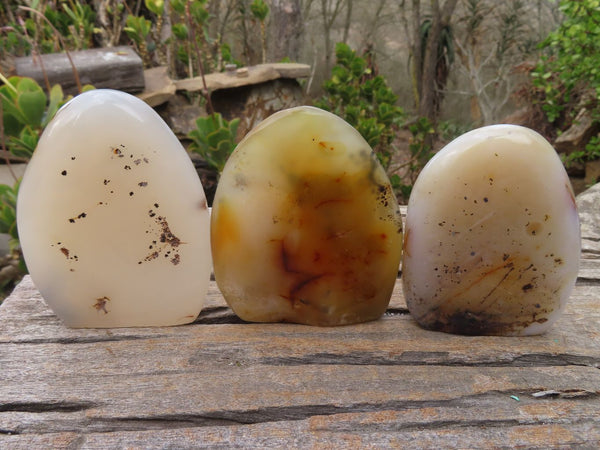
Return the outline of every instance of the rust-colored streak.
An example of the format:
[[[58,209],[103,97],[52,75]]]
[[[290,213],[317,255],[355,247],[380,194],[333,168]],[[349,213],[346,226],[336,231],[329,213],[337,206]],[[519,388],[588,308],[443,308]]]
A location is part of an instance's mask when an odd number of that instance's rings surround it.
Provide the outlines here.
[[[160,227],[156,239],[151,241],[151,243],[148,247],[151,251],[143,260],[147,262],[157,259],[166,248],[170,247],[171,249],[164,254],[165,258],[170,258],[170,262],[174,265],[178,265],[181,261],[180,256],[177,252],[180,245],[185,243],[171,232],[167,219],[163,216],[153,217],[156,215],[152,209],[148,213],[150,217],[155,219],[156,224]],[[156,203],[154,207],[159,207]],[[171,258],[170,256],[173,251],[173,255]],[[140,260],[138,264],[143,263]],[[163,244],[158,246],[157,243]]]
[[[326,199],[328,200],[323,200],[316,204],[314,208],[317,209],[323,206],[328,205],[334,203],[349,203],[353,201],[349,199]]]
[[[484,300],[488,298],[499,286],[502,283],[506,280],[508,276],[514,269],[513,258],[507,258],[502,264],[487,271],[480,276],[462,290],[456,293],[450,297],[446,299],[444,303],[448,303],[467,292],[471,289],[476,285],[480,283],[486,278],[490,276],[503,269],[509,269],[497,285],[485,296]]]
[[[158,251],[154,251],[147,255],[144,259],[146,261],[151,261],[158,258],[159,254],[159,252]]]
[[[406,255],[407,257],[411,257],[410,246],[411,229],[407,228],[405,233],[404,236],[403,251]]]
[[[330,145],[329,146],[326,142],[320,141],[319,141],[318,145],[323,148],[327,150],[333,151],[335,149],[334,146]]]
[[[317,281],[326,274],[315,274],[299,270],[293,266],[293,257],[287,250],[283,239],[270,240],[272,242],[280,242],[279,259],[280,263],[285,273],[289,274],[295,279],[289,290],[289,294],[280,296],[290,302],[292,307],[296,307],[298,301],[305,305],[310,304],[306,300],[298,298],[299,293],[308,285]],[[320,255],[318,255],[318,259],[320,259]]]
[[[280,252],[281,264],[285,272],[288,273],[298,274],[301,273],[292,268],[291,263],[291,259],[285,247],[284,239],[279,240],[273,240],[280,242]]]
[[[482,305],[489,298],[508,277],[514,269],[514,265],[511,265],[500,281],[491,289],[489,293],[485,295],[482,301]],[[496,301],[492,302],[492,304],[487,306],[488,307],[496,303],[497,299]]]
[[[161,227],[162,231],[160,235],[160,242],[171,246],[172,247],[177,247],[181,244],[181,240],[171,232],[168,223],[165,218],[159,216],[158,222]]]
[[[69,258],[69,253],[70,253],[68,249],[64,247],[60,248],[60,251],[64,254],[67,259]]]
[[[98,312],[103,310],[104,314],[108,314],[109,311],[106,308],[107,304],[110,300],[108,297],[104,296],[97,299],[93,306]]]
[[[576,201],[573,190],[572,190],[571,186],[567,183],[565,183],[565,187],[569,196],[570,202],[571,200],[571,205],[573,208],[573,209],[577,210],[577,206]]]
[[[304,279],[299,281],[290,288],[290,297],[293,302],[295,301],[297,296],[302,289],[308,285],[322,278],[325,274],[319,274],[317,275],[311,275]]]

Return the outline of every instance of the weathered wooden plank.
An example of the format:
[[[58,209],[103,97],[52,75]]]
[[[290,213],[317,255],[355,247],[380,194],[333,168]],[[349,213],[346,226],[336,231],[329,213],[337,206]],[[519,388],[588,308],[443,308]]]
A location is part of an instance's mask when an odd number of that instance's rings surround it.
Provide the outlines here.
[[[267,367],[234,367],[228,368],[200,367],[193,377],[190,373],[140,375],[120,374],[92,377],[85,375],[55,378],[46,376],[24,383],[19,392],[4,400],[0,408],[0,426],[4,434],[37,435],[52,433],[123,433],[138,431],[162,432],[180,428],[215,429],[223,427],[311,420],[319,416],[332,416],[330,420],[322,419],[332,431],[349,431],[350,424],[344,423],[342,414],[363,414],[363,430],[368,436],[369,426],[379,431],[428,430],[431,435],[445,429],[472,427],[512,427],[542,423],[561,426],[567,431],[586,423],[591,428],[600,421],[600,396],[594,389],[599,386],[598,369],[578,367],[544,368],[519,368],[409,367],[353,366]],[[560,393],[556,398],[536,398],[532,394],[549,388]],[[386,421],[378,413],[390,412],[395,419]],[[482,430],[473,429],[471,439]],[[360,435],[360,426],[354,431]]]
[[[239,327],[234,325],[240,322],[225,305],[213,284],[213,307],[194,324],[179,327],[78,330],[64,327],[43,302],[30,283],[25,280],[15,294],[20,297],[26,288],[34,291],[36,297],[28,300],[16,297],[7,298],[0,315],[0,342],[22,347],[26,344],[55,345],[66,355],[67,344],[89,344],[91,352],[96,343],[132,342],[137,345],[145,340],[163,340],[167,357],[169,345],[175,347],[185,346],[190,342],[201,342],[213,349],[213,354],[219,357],[229,357],[237,352],[245,354],[247,360],[260,357],[293,361],[298,364],[327,363],[328,358],[341,363],[366,364],[405,364],[420,360],[422,364],[475,364],[520,365],[536,360],[547,365],[569,361],[595,365],[600,355],[600,311],[597,306],[597,286],[577,286],[564,315],[550,331],[544,335],[524,338],[458,336],[432,332],[419,328],[408,314],[393,309],[379,321],[338,328],[318,328],[289,324],[245,324]],[[428,360],[422,360],[423,353],[433,349],[435,353],[427,354]],[[203,322],[211,314],[219,320]],[[223,324],[218,327],[208,326],[214,322]],[[290,346],[288,339],[294,339],[294,347]],[[31,349],[30,362],[36,352]],[[42,350],[40,358],[46,357]],[[105,357],[102,353],[95,358]]]
[[[388,313],[378,321],[337,328],[321,328],[290,324],[249,324],[240,322],[229,309],[212,281],[205,310],[195,323],[178,327],[95,330],[66,329],[48,308],[27,276],[0,308],[0,448],[64,447],[93,448],[288,447],[309,448],[404,447],[573,447],[596,448],[600,443],[600,357],[599,260],[583,259],[578,283],[563,316],[546,335],[531,337],[470,337],[427,331],[419,328],[406,311],[399,281]]]
[[[301,420],[317,415],[388,410],[401,410],[433,406],[461,411],[459,417],[479,417],[483,420],[495,414],[494,408],[484,410],[485,406],[503,404],[520,416],[519,406],[536,404],[545,405],[544,414],[554,415],[564,401],[577,402],[591,407],[582,407],[581,418],[600,420],[600,375],[597,368],[575,366],[565,367],[502,367],[380,366],[319,365],[303,366],[198,366],[183,372],[161,371],[159,361],[153,373],[119,373],[94,375],[86,373],[56,376],[51,373],[25,378],[17,391],[1,388],[0,429],[16,434],[73,431],[97,432],[142,430],[156,428],[176,428],[189,425],[204,426]],[[549,390],[565,394],[576,392],[581,396],[575,399],[536,400],[534,393]],[[519,402],[510,397],[517,395]],[[165,422],[158,427],[156,421]]]
[[[593,287],[579,286],[564,315],[546,335],[523,338],[481,337],[457,336],[427,331],[418,327],[409,315],[392,313],[375,322],[340,328],[317,328],[288,324],[246,324],[240,327],[234,325],[239,322],[230,310],[222,307],[215,308],[217,312],[221,311],[224,324],[214,328],[202,323],[202,316],[197,323],[180,327],[95,330],[78,330],[65,328],[40,300],[32,303],[38,310],[24,313],[26,302],[7,300],[0,315],[0,342],[14,346],[17,352],[28,352],[28,361],[33,361],[37,350],[26,350],[25,343],[48,347],[52,351],[61,351],[64,359],[68,354],[68,344],[89,345],[91,352],[97,342],[115,345],[121,341],[132,343],[134,349],[146,340],[164,342],[166,357],[170,352],[169,347],[179,348],[193,342],[199,342],[212,349],[205,357],[231,358],[237,354],[245,354],[247,359],[262,357],[289,363],[302,364],[335,362],[357,364],[403,364],[419,362],[423,364],[475,364],[522,365],[532,361],[549,365],[567,363],[596,364],[600,353],[600,313],[597,307],[597,295]],[[44,360],[46,350],[41,350],[38,357]],[[105,357],[102,349],[95,359]],[[290,346],[289,339],[294,339],[294,345]]]
[[[345,413],[313,416],[307,419],[250,424],[230,424],[194,427],[189,421],[185,427],[157,428],[149,430],[97,433],[69,432],[32,435],[0,436],[0,444],[5,448],[77,447],[82,448],[190,448],[223,446],[231,447],[308,448],[320,447],[337,448],[381,447],[422,448],[509,448],[520,446],[545,449],[560,446],[578,445],[593,448],[600,442],[600,429],[594,421],[582,419],[578,413],[580,409],[567,402],[549,412],[542,403],[506,403],[492,399],[482,407],[492,412],[492,416],[484,419],[473,410],[474,416],[462,417],[459,411],[432,405],[400,410],[387,410],[359,413]],[[598,407],[590,404],[589,409]]]
[[[141,92],[144,87],[144,77],[142,60],[128,45],[110,48],[100,48],[70,52],[71,57],[76,68],[82,85],[90,84],[97,88],[109,88],[122,90],[128,92]],[[42,55],[35,58],[30,56],[15,58],[15,68],[18,75],[34,78],[40,85],[44,84],[44,70],[49,80],[51,85],[60,84],[64,92],[71,94],[77,94],[77,87],[70,62],[66,54],[62,53],[55,53]],[[40,57],[43,63],[43,70],[39,61]]]

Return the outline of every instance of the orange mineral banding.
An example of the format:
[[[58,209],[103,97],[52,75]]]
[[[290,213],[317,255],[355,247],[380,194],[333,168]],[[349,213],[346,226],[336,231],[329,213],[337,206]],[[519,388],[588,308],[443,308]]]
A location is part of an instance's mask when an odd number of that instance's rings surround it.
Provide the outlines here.
[[[335,115],[313,107],[300,107],[279,112],[263,122],[240,143],[230,158],[221,176],[213,206],[211,229],[211,243],[216,281],[227,302],[243,320],[259,322],[291,322],[325,326],[349,324],[377,319],[386,309],[397,277],[402,244],[402,225],[397,203],[386,174],[370,147],[355,129]]]

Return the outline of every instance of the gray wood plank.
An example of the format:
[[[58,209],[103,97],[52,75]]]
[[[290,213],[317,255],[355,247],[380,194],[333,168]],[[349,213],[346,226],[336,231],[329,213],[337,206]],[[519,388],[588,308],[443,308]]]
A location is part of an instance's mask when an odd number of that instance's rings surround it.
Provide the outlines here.
[[[133,93],[142,91],[144,87],[144,77],[142,60],[128,45],[110,48],[100,48],[70,52],[71,57],[76,68],[82,85],[90,84],[97,88],[111,88]],[[51,84],[60,84],[65,93],[74,94],[78,93],[75,79],[73,73],[71,64],[65,53],[54,53],[34,57],[29,56],[15,58],[15,68],[17,75],[34,78],[40,85],[44,86],[44,70]],[[40,57],[43,64],[43,71]]]
[[[66,447],[81,448],[315,447],[344,448],[371,447],[516,447],[540,448],[577,446],[595,449],[600,443],[600,357],[599,260],[582,259],[579,280],[563,316],[546,335],[531,337],[470,337],[427,331],[418,327],[406,310],[399,282],[387,314],[378,321],[344,327],[322,328],[290,324],[243,324],[227,307],[214,282],[210,286],[206,308],[195,323],[179,327],[79,330],[65,328],[44,303],[28,276],[0,308],[0,448]]]

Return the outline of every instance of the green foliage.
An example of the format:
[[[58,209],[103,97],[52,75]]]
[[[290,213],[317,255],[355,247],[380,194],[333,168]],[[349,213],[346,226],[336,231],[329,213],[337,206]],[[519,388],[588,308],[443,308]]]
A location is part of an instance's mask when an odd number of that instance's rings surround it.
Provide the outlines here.
[[[540,62],[532,73],[533,84],[543,91],[545,97],[542,107],[546,114],[549,121],[554,123],[560,120],[565,112],[576,98],[578,94],[584,90],[591,90],[596,98],[600,95],[600,26],[600,0],[561,0],[560,9],[565,18],[559,28],[551,33],[540,46],[546,53]],[[600,118],[600,111],[596,105],[595,112],[596,119]]]
[[[51,88],[50,94],[48,97],[37,82],[29,78],[16,76],[6,79],[0,73],[0,79],[4,83],[0,88],[0,101],[2,105],[4,133],[3,140],[9,153],[22,160],[27,161],[31,158],[44,128],[54,116],[58,110],[70,97],[65,97],[59,84]],[[0,184],[0,233],[7,233],[11,236],[10,246],[17,259],[22,259],[19,250],[19,243],[16,222],[16,203],[20,181],[16,181],[14,186]],[[20,266],[22,271],[26,271],[22,260]]]
[[[218,112],[206,117],[201,117],[196,120],[196,129],[191,131],[188,136],[192,141],[189,148],[192,152],[197,153],[216,171],[220,174],[224,167],[227,160],[237,145],[235,142],[239,123],[239,119],[234,119],[229,122],[222,117]]]
[[[141,16],[128,15],[126,21],[126,27],[123,29],[126,33],[138,46],[145,42],[150,34],[152,23],[151,21]]]
[[[8,234],[10,238],[9,244],[11,251],[15,251],[19,246],[19,240],[16,222],[16,207],[18,191],[20,180],[17,180],[13,186],[2,184],[0,184],[0,233]]]
[[[331,78],[324,83],[325,96],[315,103],[318,107],[334,113],[343,118],[357,129],[374,150],[383,166],[388,170],[393,155],[392,144],[395,134],[394,130],[404,118],[404,111],[395,105],[397,98],[393,93],[382,76],[373,74],[365,59],[359,56],[347,45],[339,42],[336,46],[336,64],[333,68]]]
[[[432,146],[432,139],[436,134],[436,130],[432,122],[427,117],[420,117],[408,127],[413,137],[409,143],[410,159],[405,165],[404,176],[401,178],[397,175],[391,179],[393,187],[398,191],[405,204],[410,196],[414,182],[415,182],[421,170],[434,154]]]
[[[18,56],[30,55],[35,45],[36,50],[42,53],[56,52],[60,50],[59,41],[53,28],[62,36],[66,46],[66,50],[78,50],[92,47],[93,36],[98,30],[95,26],[96,14],[88,3],[75,0],[67,0],[59,2],[43,2],[39,1],[23,2],[46,18],[47,22],[43,20],[30,10],[22,13],[17,21],[4,24],[0,33],[0,59],[7,55]]]
[[[253,0],[252,4],[250,5],[250,9],[253,16],[261,22],[265,20],[269,12],[269,7],[264,0]]]
[[[9,238],[9,255],[0,255],[5,265],[7,261],[11,267],[4,266],[0,280],[0,293],[1,291],[0,304],[4,297],[27,272],[27,268],[21,252],[16,221],[16,207],[18,191],[20,181],[16,181],[14,186],[0,184],[0,233],[8,234]]]
[[[164,9],[164,0],[145,0],[144,3],[147,9],[157,16],[159,17],[163,15]]]
[[[470,124],[464,124],[458,123],[454,121],[448,120],[438,121],[437,127],[437,131],[441,139],[446,142],[449,142],[460,136],[465,133],[473,129],[473,126]]]
[[[585,146],[584,150],[580,150],[574,151],[567,155],[561,155],[565,166],[569,167],[575,163],[584,163],[593,160],[600,159],[600,137],[594,135],[590,140]]]
[[[2,101],[4,131],[8,149],[14,156],[29,159],[32,155],[43,129],[54,116],[57,111],[69,98],[65,98],[61,87],[57,85],[52,87],[49,98],[36,81],[30,78],[14,76],[8,79],[1,78],[4,83],[0,88],[0,101]]]
[[[96,14],[89,5],[81,3],[77,1],[69,0],[68,4],[63,2],[62,7],[70,21],[62,21],[65,25],[69,33],[63,33],[63,37],[65,34],[71,37],[75,49],[85,49],[91,47],[92,40],[92,36],[95,31],[94,25]]]

